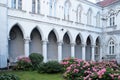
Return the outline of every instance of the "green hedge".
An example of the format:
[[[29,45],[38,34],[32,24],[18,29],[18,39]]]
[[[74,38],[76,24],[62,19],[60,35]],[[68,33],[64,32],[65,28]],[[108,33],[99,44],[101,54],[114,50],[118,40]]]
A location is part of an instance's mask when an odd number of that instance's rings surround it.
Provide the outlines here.
[[[62,72],[62,67],[60,63],[56,61],[49,61],[46,63],[42,63],[39,65],[38,72],[41,73],[57,73]]]
[[[0,76],[0,80],[19,80],[21,79],[17,76],[13,74],[1,74]]]
[[[34,69],[37,69],[39,64],[43,62],[43,56],[41,54],[35,53],[33,53],[29,55],[29,57],[32,63]]]

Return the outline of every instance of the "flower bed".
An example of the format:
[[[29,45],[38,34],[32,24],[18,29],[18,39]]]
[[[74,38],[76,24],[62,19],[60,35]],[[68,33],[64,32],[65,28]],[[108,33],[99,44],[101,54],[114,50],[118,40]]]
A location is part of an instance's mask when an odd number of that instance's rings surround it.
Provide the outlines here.
[[[120,68],[117,64],[116,61],[111,61],[107,62],[103,61],[105,62],[91,62],[93,61],[89,62],[79,59],[75,58],[66,58],[68,59],[64,59],[61,63],[63,65],[64,69],[64,71],[65,71],[63,75],[66,80],[120,80]]]

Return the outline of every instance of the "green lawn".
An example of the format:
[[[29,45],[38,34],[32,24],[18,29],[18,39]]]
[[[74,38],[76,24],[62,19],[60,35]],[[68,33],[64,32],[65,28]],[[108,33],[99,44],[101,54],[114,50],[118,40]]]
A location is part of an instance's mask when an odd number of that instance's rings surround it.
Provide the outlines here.
[[[19,76],[21,79],[22,80],[63,80],[62,75],[63,74],[40,74],[34,71],[35,72],[30,71],[32,72],[26,71],[11,71],[7,72],[4,73],[11,73],[12,73]],[[4,72],[0,72],[1,73],[2,73]]]

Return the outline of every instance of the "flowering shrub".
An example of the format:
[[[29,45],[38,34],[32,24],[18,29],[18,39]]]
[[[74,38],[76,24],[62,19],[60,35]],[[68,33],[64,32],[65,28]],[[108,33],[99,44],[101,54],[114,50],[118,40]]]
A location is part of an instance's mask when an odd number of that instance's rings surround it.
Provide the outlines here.
[[[64,59],[61,63],[63,65],[64,69],[64,71],[65,71],[63,75],[66,80],[120,80],[120,69],[116,63],[115,61],[105,62],[88,62],[80,59],[74,58],[76,59],[72,58],[66,58],[68,59]]]
[[[17,65],[15,69],[18,70],[31,70],[32,69],[32,65],[31,60],[27,57],[22,57],[18,58],[18,60]]]

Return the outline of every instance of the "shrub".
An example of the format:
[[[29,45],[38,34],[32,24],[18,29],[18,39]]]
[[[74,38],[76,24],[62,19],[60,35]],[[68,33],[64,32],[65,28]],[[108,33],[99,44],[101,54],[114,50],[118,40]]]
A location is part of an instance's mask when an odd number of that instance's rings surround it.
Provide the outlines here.
[[[42,62],[43,62],[43,56],[40,54],[37,53],[33,53],[29,55],[29,59],[30,58],[34,69],[37,69],[39,64]]]
[[[31,60],[27,57],[20,57],[22,58],[18,58],[17,64],[14,69],[19,70],[31,70],[32,69],[32,65]]]
[[[116,63],[116,62],[111,61],[109,62],[89,62],[75,58],[76,59],[70,58],[66,58],[68,59],[64,59],[61,63],[64,67],[65,72],[64,73],[63,75],[66,80],[120,80],[120,69]]]
[[[19,80],[21,79],[17,76],[13,74],[1,74],[0,76],[0,80]]]
[[[60,63],[59,65],[59,62],[55,61],[48,61],[47,63],[43,63],[39,65],[39,67],[38,72],[41,73],[58,73],[62,71],[62,67]]]

